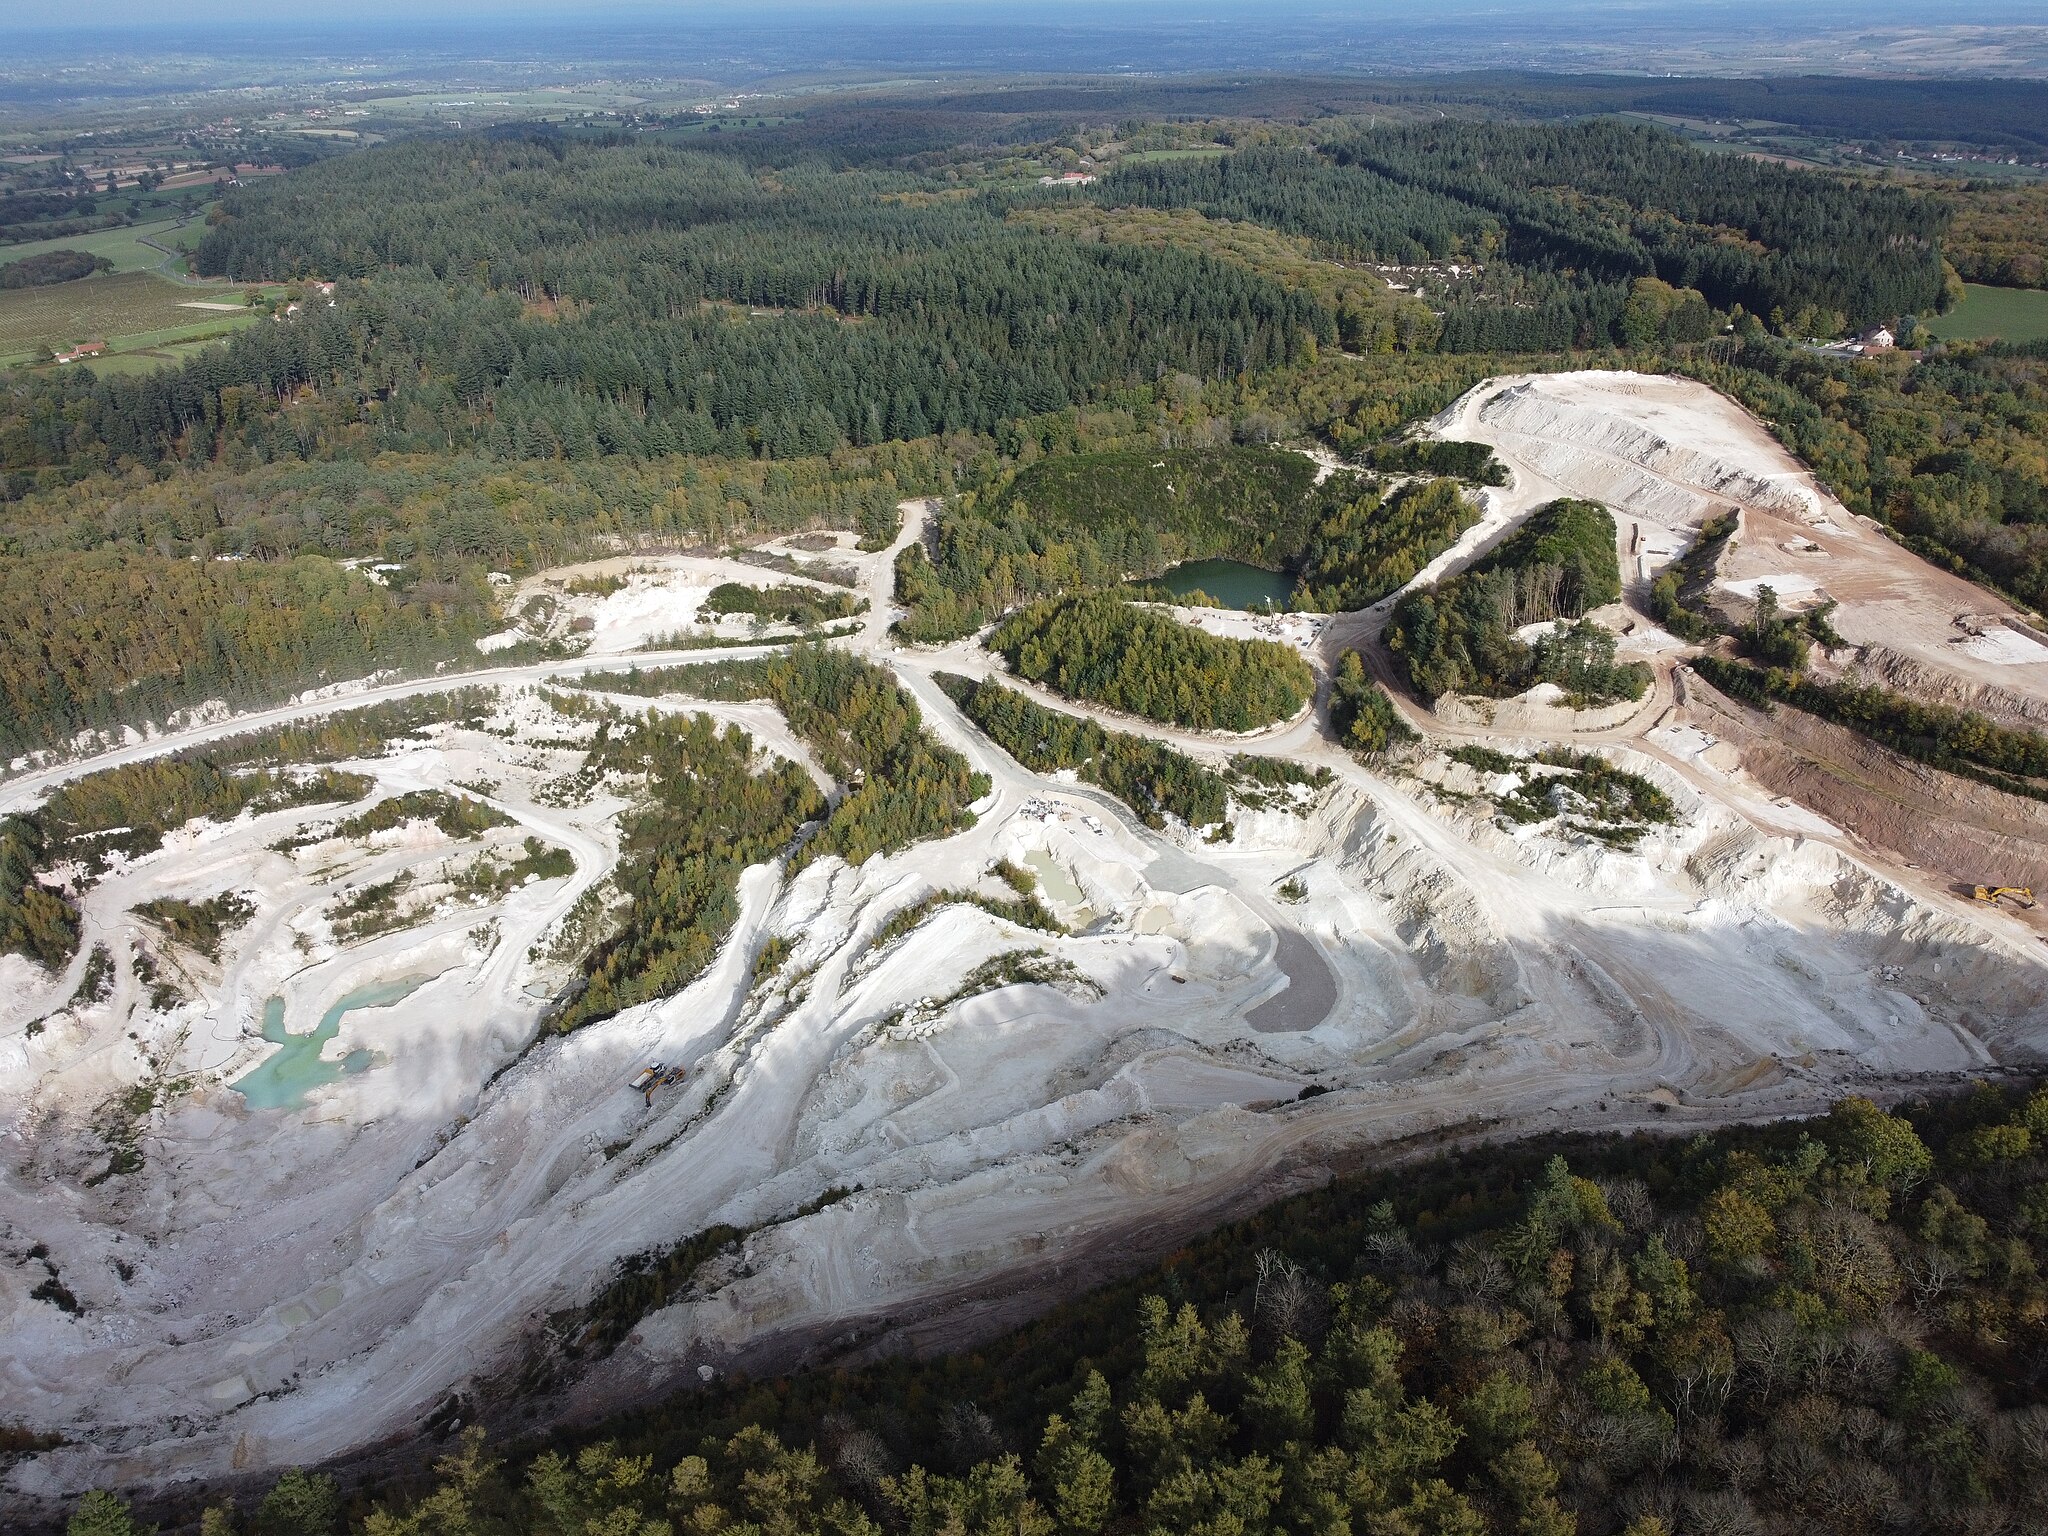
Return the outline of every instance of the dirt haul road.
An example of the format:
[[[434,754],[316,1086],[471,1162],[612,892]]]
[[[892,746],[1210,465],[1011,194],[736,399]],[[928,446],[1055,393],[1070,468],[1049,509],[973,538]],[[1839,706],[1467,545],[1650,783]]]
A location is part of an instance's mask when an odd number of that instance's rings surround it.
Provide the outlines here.
[[[87,900],[88,942],[141,932],[130,899],[256,889],[267,916],[235,935],[219,966],[187,958],[189,1000],[156,1010],[128,968],[107,1001],[67,1008],[76,981],[0,960],[0,1220],[47,1251],[84,1308],[74,1317],[6,1282],[0,1388],[25,1422],[64,1430],[73,1443],[12,1468],[11,1495],[49,1498],[92,1482],[152,1483],[343,1456],[548,1350],[620,1259],[725,1223],[751,1235],[636,1328],[570,1407],[812,1349],[958,1341],[1203,1221],[1399,1139],[1570,1124],[1701,1124],[1814,1109],[1845,1085],[1880,1087],[2038,1059],[2048,1020],[2048,969],[2006,926],[1906,886],[1838,829],[1719,767],[1653,721],[1608,735],[1606,751],[1665,790],[1678,812],[1628,853],[1555,829],[1501,826],[1467,809],[1482,784],[1437,757],[1395,777],[1353,763],[1305,716],[1251,745],[1332,769],[1329,788],[1233,813],[1229,840],[1146,829],[1089,788],[1025,772],[966,722],[930,680],[934,670],[989,670],[985,655],[897,650],[886,634],[893,554],[924,531],[915,505],[894,548],[858,558],[872,610],[848,644],[895,668],[934,730],[993,780],[975,827],[850,869],[836,860],[746,873],[734,931],[709,969],[679,995],[536,1044],[539,1015],[574,974],[576,913],[617,859],[618,787],[571,793],[580,725],[553,712],[534,683],[597,668],[719,659],[734,652],[617,656],[416,682],[300,704],[49,770],[0,790],[14,806],[91,767],[430,687],[494,686],[490,715],[365,762],[378,790],[481,784],[518,829],[567,849],[575,872],[473,902],[456,877],[479,850],[417,823],[366,838],[315,837],[338,813],[317,807],[180,835]],[[365,1055],[281,1109],[252,1108],[229,1084],[275,1048],[255,1035],[258,1000],[283,995],[292,1027],[379,984],[432,974],[403,1001],[346,1012],[326,1055]],[[1029,865],[1067,933],[1021,930],[971,905],[940,905],[907,935],[890,920],[940,890],[1003,895],[995,860]],[[349,894],[407,867],[417,874],[402,928],[351,944],[331,916]],[[138,1082],[176,1080],[138,1128],[141,1167],[105,1182],[104,1108]],[[1451,571],[1548,495],[1519,470]],[[649,1060],[688,1065],[689,1080],[646,1101],[624,1083]],[[1341,615],[1320,638],[1326,656],[1385,617]],[[1210,758],[1245,744],[1144,728]],[[762,750],[798,757],[801,743],[753,715]],[[757,977],[754,958],[775,937],[788,955]],[[862,1191],[799,1217],[830,1189]]]

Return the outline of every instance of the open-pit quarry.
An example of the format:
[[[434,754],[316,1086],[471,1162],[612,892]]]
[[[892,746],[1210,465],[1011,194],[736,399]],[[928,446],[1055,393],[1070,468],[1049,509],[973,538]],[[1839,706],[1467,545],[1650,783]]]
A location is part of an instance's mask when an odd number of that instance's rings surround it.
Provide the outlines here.
[[[1311,716],[1242,739],[1142,728],[1206,762],[1237,752],[1285,756],[1328,776],[1232,810],[1227,829],[1148,828],[1101,792],[1023,769],[970,725],[933,677],[1001,671],[974,643],[920,651],[889,638],[894,550],[780,548],[775,569],[674,555],[594,566],[507,594],[534,632],[587,635],[581,656],[363,688],[137,741],[0,783],[0,811],[35,805],[61,783],[208,739],[457,687],[483,690],[473,708],[331,765],[369,783],[353,802],[297,804],[174,829],[159,849],[78,878],[80,946],[62,975],[0,957],[0,1381],[10,1418],[65,1442],[12,1467],[10,1497],[54,1497],[93,1483],[146,1486],[339,1459],[423,1424],[579,1414],[722,1374],[899,1347],[953,1346],[1347,1162],[1462,1135],[1573,1127],[1670,1129],[1809,1112],[1848,1088],[1879,1093],[2039,1062],[2048,1033],[2048,953],[2025,915],[1977,905],[1955,883],[2048,872],[2039,806],[1899,761],[1818,722],[1762,714],[1709,691],[1643,611],[1643,590],[1713,516],[1742,514],[1715,580],[1834,600],[1850,666],[2019,719],[2048,709],[2048,646],[1997,599],[1921,562],[1838,505],[1754,420],[1697,383],[1586,373],[1488,381],[1431,425],[1439,435],[1489,442],[1512,473],[1468,536],[1416,580],[1455,572],[1556,495],[1599,499],[1616,513],[1628,592],[1606,620],[1657,672],[1645,704],[1591,719],[1543,699],[1408,713],[1430,745],[1381,767],[1355,762]],[[764,653],[780,640],[730,625],[695,648],[664,649],[719,581],[804,581],[807,560],[870,606],[831,640],[891,669],[934,733],[990,779],[971,828],[865,862],[759,863],[741,878],[731,936],[683,991],[561,1035],[546,1026],[609,902],[633,785],[580,771],[598,728],[556,685],[602,701],[608,672]],[[1489,815],[1493,800],[1571,773],[1527,754],[1563,744],[1655,785],[1671,812],[1618,838]],[[576,1319],[625,1261],[723,1226],[740,1234],[606,1352],[586,1347]],[[705,714],[839,791],[774,707],[675,696],[617,698],[622,709]],[[205,955],[137,909],[242,892],[248,914]],[[1002,894],[1001,867],[1029,868],[1061,931],[1024,928],[962,897]],[[1325,667],[1385,623],[1385,604],[1285,632]],[[368,813],[434,791],[467,817]],[[928,508],[911,502],[897,550],[923,534]]]

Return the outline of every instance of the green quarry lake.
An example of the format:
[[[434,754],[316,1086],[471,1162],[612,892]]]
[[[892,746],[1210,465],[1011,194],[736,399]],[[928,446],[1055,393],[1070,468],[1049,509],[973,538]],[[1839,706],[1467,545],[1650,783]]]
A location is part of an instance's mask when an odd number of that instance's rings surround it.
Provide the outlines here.
[[[231,1085],[253,1109],[294,1109],[301,1106],[309,1092],[348,1075],[363,1072],[373,1064],[373,1053],[363,1049],[351,1051],[338,1061],[323,1060],[322,1047],[337,1034],[343,1017],[356,1009],[385,1007],[397,1003],[434,978],[414,976],[370,984],[345,994],[327,1009],[312,1032],[293,1034],[284,1028],[285,1001],[281,996],[269,998],[264,1007],[262,1036],[280,1048]]]
[[[1178,598],[1200,590],[1226,608],[1245,610],[1285,609],[1294,584],[1292,576],[1230,559],[1203,559],[1179,564],[1144,586],[1163,588]]]

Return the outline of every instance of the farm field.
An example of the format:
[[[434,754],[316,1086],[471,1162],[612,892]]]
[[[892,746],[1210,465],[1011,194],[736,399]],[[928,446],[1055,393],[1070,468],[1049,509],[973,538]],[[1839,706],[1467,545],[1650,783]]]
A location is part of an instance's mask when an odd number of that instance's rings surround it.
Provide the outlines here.
[[[797,120],[790,117],[771,114],[740,114],[701,117],[676,126],[652,131],[641,136],[645,139],[660,142],[676,142],[704,137],[715,127],[721,132],[733,132],[745,128],[779,128]]]
[[[1969,283],[1963,303],[1949,313],[1923,322],[1925,329],[1942,340],[1975,340],[1993,337],[2012,342],[2027,342],[2048,339],[2048,291],[2004,288]]]
[[[79,236],[27,242],[0,247],[0,262],[10,262],[56,250],[78,250],[112,260],[115,274],[154,270],[165,258],[163,252],[142,243],[146,237],[171,248],[184,248],[196,242],[204,227],[196,217],[163,220]]]
[[[195,298],[236,298],[244,289],[211,290],[177,285],[147,273],[129,272],[41,288],[8,290],[0,294],[0,363],[23,361],[42,345],[58,346],[91,339],[106,340],[115,351],[226,329],[241,317],[180,307]]]
[[[181,361],[220,341],[261,318],[260,310],[239,314],[223,314],[187,325],[111,339],[109,353],[83,364],[98,375],[145,373]]]

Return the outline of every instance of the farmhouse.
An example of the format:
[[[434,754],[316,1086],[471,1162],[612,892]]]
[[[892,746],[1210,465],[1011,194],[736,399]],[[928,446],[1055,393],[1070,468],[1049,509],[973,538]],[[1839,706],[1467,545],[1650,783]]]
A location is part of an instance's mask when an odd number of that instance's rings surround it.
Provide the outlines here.
[[[1093,174],[1077,171],[1071,171],[1058,175],[1047,175],[1039,178],[1039,184],[1043,186],[1074,187],[1085,186],[1093,183],[1098,179]]]
[[[1890,350],[1896,345],[1896,335],[1890,328],[1881,325],[1871,328],[1852,338],[1824,344],[1817,348],[1820,352],[1859,355]]]

